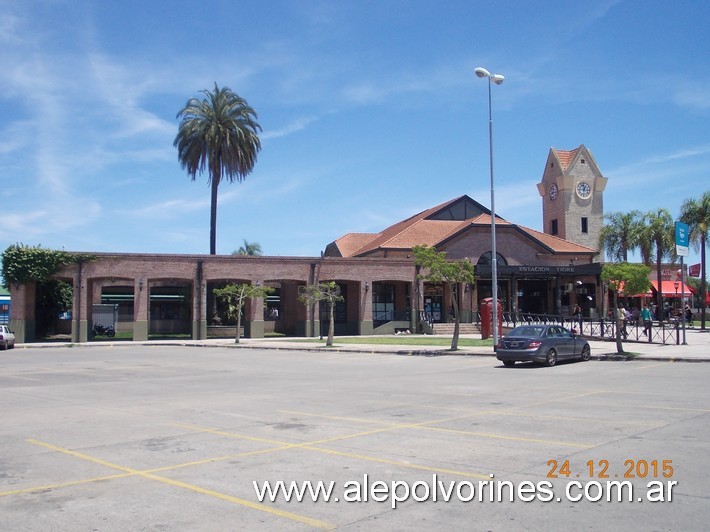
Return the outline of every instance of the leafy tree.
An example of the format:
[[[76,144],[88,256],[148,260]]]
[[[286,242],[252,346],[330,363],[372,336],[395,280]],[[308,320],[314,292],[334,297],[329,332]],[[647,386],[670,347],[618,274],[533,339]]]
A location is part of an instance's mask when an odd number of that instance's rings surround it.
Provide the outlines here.
[[[662,278],[662,262],[664,257],[673,257],[675,252],[675,231],[673,219],[667,209],[661,208],[656,211],[652,211],[645,214],[644,219],[646,226],[643,231],[643,238],[652,243],[656,256],[656,267],[658,287],[657,294],[657,303],[658,317],[659,322],[663,322],[663,301],[662,286],[661,282]]]
[[[273,292],[274,288],[266,286],[246,284],[229,284],[222,288],[217,288],[213,290],[214,295],[226,304],[226,314],[229,319],[236,319],[236,328],[235,343],[239,343],[242,311],[247,299],[262,298],[268,294]]]
[[[708,244],[708,234],[710,230],[710,191],[706,191],[699,199],[686,199],[682,205],[680,220],[688,225],[690,229],[690,239],[696,247],[700,247],[701,259],[701,280],[700,287],[701,309],[701,329],[705,329],[706,311],[706,289],[707,285],[706,274],[706,248]]]
[[[240,248],[232,253],[232,255],[239,255],[258,256],[262,256],[262,249],[259,243],[253,242],[249,242],[244,238],[243,244]]]
[[[600,235],[599,247],[606,252],[606,255],[613,261],[628,262],[628,252],[640,246],[640,238],[643,227],[642,215],[640,211],[634,210],[628,213],[616,212],[605,215],[607,222],[601,230]]]
[[[30,282],[40,282],[49,280],[63,266],[83,261],[88,262],[95,259],[94,255],[72,253],[42,248],[41,246],[27,246],[20,243],[8,246],[2,256],[2,274],[4,286],[8,288],[10,283],[23,284]]]
[[[225,177],[231,182],[244,180],[254,167],[261,144],[258,135],[262,128],[256,121],[257,115],[254,109],[249,106],[245,100],[226,87],[219,88],[215,82],[214,91],[205,90],[201,91],[205,97],[201,100],[192,97],[177,115],[181,120],[174,145],[178,150],[178,158],[181,165],[195,181],[197,172],[202,173],[206,168],[208,173],[208,182],[211,186],[210,236],[210,254],[216,254],[216,225],[218,186]]]
[[[648,266],[624,262],[622,263],[607,263],[602,267],[601,278],[603,281],[608,283],[609,287],[613,292],[613,305],[616,328],[616,344],[618,354],[624,354],[621,338],[621,326],[620,319],[618,315],[618,292],[622,289],[627,296],[631,296],[646,293],[650,287],[648,276],[651,270]]]
[[[310,284],[302,287],[301,292],[298,297],[301,302],[308,306],[312,305],[318,302],[326,302],[328,305],[329,321],[329,329],[326,343],[326,347],[332,347],[334,334],[334,307],[336,302],[344,300],[338,284],[334,281],[329,281],[316,284]]]
[[[435,283],[450,283],[454,294],[453,286],[463,283],[474,284],[474,266],[469,260],[447,261],[445,252],[437,252],[435,248],[425,245],[413,247],[415,263],[425,269],[427,273],[419,274],[419,278]],[[451,297],[454,308],[454,331],[450,350],[457,350],[459,337],[459,305],[456,297]]]

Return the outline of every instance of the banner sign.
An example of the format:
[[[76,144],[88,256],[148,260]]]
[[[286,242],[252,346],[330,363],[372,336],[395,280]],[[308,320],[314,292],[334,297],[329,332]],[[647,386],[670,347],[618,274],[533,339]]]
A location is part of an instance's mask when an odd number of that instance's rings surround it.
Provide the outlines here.
[[[675,225],[676,247],[676,254],[681,257],[686,257],[689,253],[689,238],[688,225],[681,222],[676,222]]]
[[[689,266],[688,275],[692,277],[696,277],[696,278],[701,276],[701,264],[699,263],[697,264],[691,265]]]

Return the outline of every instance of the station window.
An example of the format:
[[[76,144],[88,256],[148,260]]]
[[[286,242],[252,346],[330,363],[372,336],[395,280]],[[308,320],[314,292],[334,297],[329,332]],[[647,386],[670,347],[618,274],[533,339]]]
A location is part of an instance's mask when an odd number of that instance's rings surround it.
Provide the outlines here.
[[[552,219],[554,220],[551,220],[550,234],[553,235],[557,235],[558,233],[558,220],[556,219]]]
[[[581,220],[581,231],[583,234],[587,234],[588,232],[588,218],[586,217],[582,217]]]

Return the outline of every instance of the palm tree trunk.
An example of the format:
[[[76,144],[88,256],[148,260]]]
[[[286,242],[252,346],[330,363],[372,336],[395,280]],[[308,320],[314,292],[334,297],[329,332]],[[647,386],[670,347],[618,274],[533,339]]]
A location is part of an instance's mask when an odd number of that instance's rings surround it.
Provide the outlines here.
[[[221,177],[218,170],[216,175],[212,176],[211,187],[211,197],[210,220],[210,255],[216,255],[216,227],[217,211],[218,189],[219,182]]]
[[[701,330],[705,330],[706,318],[706,295],[707,291],[706,284],[706,240],[704,235],[701,235],[700,241],[701,245],[701,266],[702,270],[701,277],[701,288],[700,292],[701,302],[700,306],[701,310]]]
[[[658,289],[657,294],[657,318],[660,324],[662,324],[664,320],[663,295],[662,290],[662,266],[661,262],[662,258],[661,247],[661,243],[658,241],[656,245],[657,249],[657,260],[656,264]]]

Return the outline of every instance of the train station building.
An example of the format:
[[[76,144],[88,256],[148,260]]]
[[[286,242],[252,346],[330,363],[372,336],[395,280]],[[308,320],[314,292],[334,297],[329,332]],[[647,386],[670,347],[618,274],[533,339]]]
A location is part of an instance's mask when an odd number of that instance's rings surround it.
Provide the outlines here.
[[[600,279],[601,267],[597,244],[603,221],[603,194],[607,182],[588,149],[583,145],[573,150],[550,149],[541,180],[535,189],[541,200],[543,231],[534,230],[496,216],[497,257],[491,255],[491,210],[465,194],[403,219],[376,233],[349,233],[329,243],[319,257],[293,257],[95,253],[92,260],[66,266],[55,276],[73,287],[73,308],[63,326],[74,342],[90,341],[97,306],[114,305],[116,328],[136,340],[178,335],[201,339],[223,334],[231,325],[225,322],[211,291],[228,283],[247,283],[273,287],[274,292],[266,298],[247,302],[243,319],[245,337],[260,337],[272,333],[294,336],[319,336],[326,309],[303,305],[297,296],[305,285],[326,281],[337,281],[344,299],[335,309],[336,335],[384,334],[404,330],[423,332],[452,320],[453,297],[458,301],[462,322],[477,323],[480,301],[491,296],[491,260],[497,260],[499,298],[504,314],[570,315],[573,304],[580,304],[586,317],[595,317],[603,311],[605,293]],[[423,282],[412,256],[412,247],[426,244],[446,253],[449,259],[469,259],[475,266],[475,282],[471,285],[446,285]],[[37,289],[32,283],[10,287],[13,302],[10,321],[20,342],[33,341],[39,334],[36,312]]]

